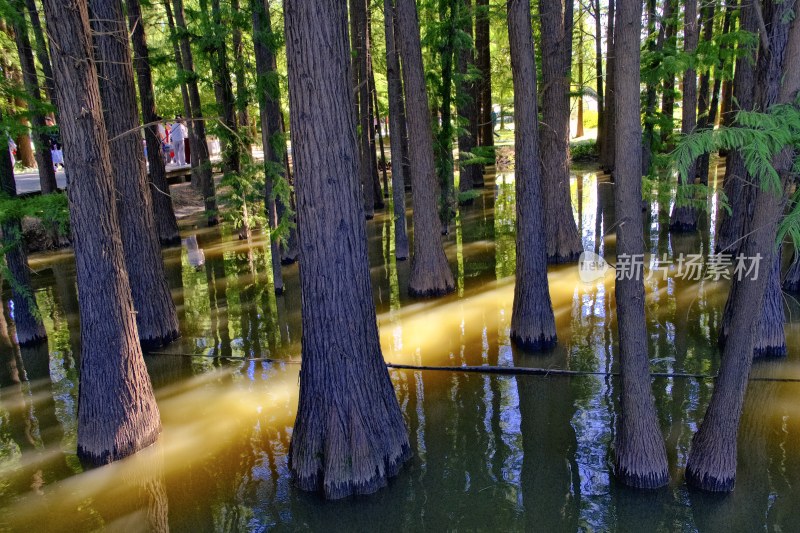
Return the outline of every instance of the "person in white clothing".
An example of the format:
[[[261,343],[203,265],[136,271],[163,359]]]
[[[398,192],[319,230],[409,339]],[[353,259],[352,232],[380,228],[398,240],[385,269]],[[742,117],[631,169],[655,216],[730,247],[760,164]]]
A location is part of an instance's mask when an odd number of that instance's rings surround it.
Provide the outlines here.
[[[182,166],[186,165],[185,156],[185,149],[184,145],[187,134],[186,126],[185,128],[182,117],[178,116],[170,129],[170,138],[173,150],[176,165]]]

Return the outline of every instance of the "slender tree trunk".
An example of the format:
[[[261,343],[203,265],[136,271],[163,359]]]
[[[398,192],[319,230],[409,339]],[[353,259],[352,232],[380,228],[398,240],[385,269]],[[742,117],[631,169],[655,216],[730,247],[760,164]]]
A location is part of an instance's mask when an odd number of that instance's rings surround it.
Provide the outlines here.
[[[536,95],[536,69],[530,7],[528,0],[509,0],[507,4],[509,37],[512,73],[514,86],[515,136],[516,240],[516,280],[510,337],[517,345],[526,350],[543,350],[551,348],[556,344],[557,338],[547,276],[547,259],[545,235],[543,220],[545,213],[544,207],[542,170],[540,164],[537,101],[529,95]]]
[[[577,55],[578,77],[577,81],[579,93],[577,100],[577,112],[576,137],[584,137],[584,100],[583,96],[584,90],[584,59],[583,55],[584,45],[583,18],[582,13],[579,19],[580,26],[579,31],[579,51]]]
[[[541,26],[548,29],[542,32],[542,93],[541,160],[544,183],[543,189],[545,212],[544,220],[546,235],[548,262],[553,263],[575,262],[583,249],[573,214],[570,190],[569,155],[570,104],[569,99],[569,75],[571,56],[572,29],[571,10],[565,9],[560,0],[543,0],[540,9]]]
[[[615,85],[616,71],[615,67],[616,55],[614,44],[614,33],[616,0],[608,0],[607,47],[607,59],[606,63],[607,77],[605,92],[603,133],[602,138],[603,144],[600,145],[600,168],[612,174],[614,170],[616,129],[615,124],[616,116],[615,93]]]
[[[622,389],[621,394],[621,409],[615,439],[615,474],[621,483],[638,488],[656,488],[668,484],[668,468],[664,441],[659,427],[650,381],[643,272],[634,268],[631,272],[617,272],[616,295]],[[615,62],[616,146],[628,156],[616,159],[615,203],[617,226],[617,255],[619,264],[626,256],[630,265],[644,258],[643,226],[641,211],[641,125],[639,109],[640,85],[640,41],[642,18],[642,3],[637,0],[619,0],[615,36],[615,47],[617,54]]]
[[[478,117],[478,101],[475,97],[477,85],[475,81],[469,78],[469,72],[475,68],[474,54],[472,41],[468,42],[459,41],[457,56],[456,99],[457,110],[460,119],[458,140],[460,181],[459,182],[459,192],[464,193],[472,190],[478,183],[482,182],[481,169],[479,164],[464,164],[471,156],[477,144],[475,133],[477,129]],[[472,0],[461,0],[459,20],[461,31],[471,38],[473,25]]]
[[[397,260],[406,260],[409,255],[409,244],[407,230],[405,195],[405,182],[406,178],[404,161],[406,157],[403,147],[403,99],[398,47],[395,32],[395,9],[392,0],[384,0],[384,16],[388,91],[390,130],[390,145],[392,156],[392,191],[394,215],[395,255]]]
[[[262,141],[264,156],[265,188],[265,198],[266,214],[270,231],[270,244],[274,290],[278,294],[282,294],[284,290],[281,266],[280,238],[275,234],[280,222],[275,197],[275,181],[286,180],[285,174],[284,155],[286,143],[281,126],[280,91],[277,73],[274,69],[274,42],[268,0],[251,0],[255,57],[261,126]]]
[[[35,344],[47,339],[47,335],[45,330],[32,288],[25,244],[22,234],[21,220],[4,222],[0,228],[2,235],[2,246],[6,248],[5,255],[8,270],[11,276],[12,299],[14,303],[14,321],[16,329],[18,343],[22,346]],[[16,197],[16,185],[9,150],[0,150],[0,192],[10,197]],[[0,316],[5,311],[0,305]],[[2,331],[0,335],[4,335],[8,332]]]
[[[380,156],[379,169],[382,175],[383,197],[388,199],[389,195],[389,187],[387,169],[387,165],[384,142],[384,136],[382,130],[382,118],[380,114],[378,98],[374,80],[374,75],[371,68],[370,74],[372,93],[372,100],[374,112],[375,132],[380,152]]]
[[[713,129],[716,112],[715,107],[718,103],[719,77],[712,86],[711,81],[711,69],[709,68],[701,73],[698,91],[698,114],[697,127],[698,131]],[[715,1],[711,1],[702,6],[701,11],[703,41],[710,45],[713,39],[714,17],[716,5]],[[697,160],[696,166],[697,180],[702,184],[707,185],[708,181],[710,153],[703,153]]]
[[[480,78],[478,82],[479,88],[479,146],[490,147],[494,145],[494,125],[492,119],[491,64],[490,47],[489,0],[476,0],[476,30],[475,37],[477,66],[480,73]]]
[[[359,126],[358,130],[360,163],[359,169],[361,178],[365,216],[370,221],[374,216],[375,201],[373,179],[371,168],[371,161],[369,135],[370,126],[369,121],[369,86],[367,76],[367,59],[366,0],[350,0],[350,9],[353,56],[353,82],[355,93],[356,106]]]
[[[147,148],[148,174],[156,227],[160,243],[167,246],[180,244],[180,236],[166,177],[166,173],[158,131],[158,124],[161,120],[157,113],[144,22],[142,15],[140,0],[127,0],[127,11],[133,49],[134,65],[136,73],[143,120],[145,124],[145,139]]]
[[[435,135],[435,151],[436,168],[441,192],[439,212],[442,226],[442,235],[448,234],[450,224],[454,215],[454,165],[452,151],[453,130],[451,113],[452,103],[454,42],[457,22],[455,12],[456,0],[439,0],[439,23],[443,31],[439,44],[439,52],[441,64],[441,82],[439,86],[439,114],[441,123]]]
[[[47,50],[47,43],[45,39],[38,11],[35,0],[25,0],[27,11],[34,36],[36,56],[41,66],[44,77],[44,87],[46,96],[56,109],[56,113],[58,113],[58,105],[56,96],[51,63]]]
[[[367,0],[366,21],[367,44],[366,49],[367,71],[367,76],[369,96],[368,103],[368,114],[370,153],[370,165],[373,187],[373,196],[376,209],[383,209],[385,205],[382,192],[378,166],[376,136],[376,120],[377,112],[374,99],[376,94],[375,82],[372,55],[372,24],[371,11],[369,0]]]
[[[69,185],[68,194],[76,264],[81,320],[81,357],[77,449],[79,458],[93,464],[104,464],[132,454],[154,442],[161,430],[159,412],[142,356],[118,219],[108,138],[103,120],[97,75],[94,70],[87,1],[77,0],[66,4],[58,0],[43,0],[50,41],[56,87],[60,104],[61,128],[66,159],[80,178]]]
[[[656,143],[655,126],[659,118],[656,114],[657,92],[657,85],[652,73],[647,84],[645,102],[643,147],[642,170],[642,175],[648,175],[652,172],[653,152],[657,147]],[[653,55],[663,50],[666,38],[667,26],[673,15],[672,11],[673,3],[669,0],[665,3],[663,16],[657,37],[653,40],[656,30],[655,20],[656,16],[656,0],[648,0],[648,27],[650,51]],[[657,58],[652,64],[644,66],[647,70],[656,71],[662,62]]]
[[[198,85],[198,76],[194,70],[194,63],[189,40],[184,11],[183,0],[172,0],[173,4],[176,27],[179,32],[182,64],[190,100],[192,114],[191,119],[196,140],[196,146],[192,146],[192,154],[196,154],[197,164],[198,180],[204,201],[207,222],[210,227],[219,224],[216,199],[215,184],[213,180],[211,163],[209,153]]]
[[[600,0],[595,0],[592,4],[595,22],[595,61],[597,96],[597,104],[598,118],[596,144],[597,149],[603,146],[604,126],[606,114],[605,110],[604,89],[604,79],[602,45],[602,21]]]
[[[242,22],[240,22],[240,0],[231,0],[231,10],[233,15],[232,26],[232,43],[234,58],[234,72],[236,80],[236,107],[239,130],[241,149],[243,160],[250,161],[252,154],[249,113],[248,108],[249,96],[246,77],[247,63],[242,35]]]
[[[664,81],[663,85],[661,110],[662,120],[661,140],[662,144],[666,144],[670,139],[673,134],[674,126],[675,84],[675,76],[671,72]],[[665,54],[674,55],[677,51],[677,43],[676,39],[677,29],[677,15],[679,8],[678,0],[665,0],[665,21],[666,25],[665,50]],[[667,9],[670,16],[666,17]]]
[[[783,280],[782,289],[787,292],[796,293],[800,292],[800,254],[795,252],[793,260]]]
[[[192,170],[192,185],[196,187],[200,187],[200,179],[197,155],[199,151],[197,148],[197,137],[195,133],[193,123],[190,119],[193,115],[187,84],[181,75],[180,84],[184,115],[187,119],[186,123],[187,127],[190,147],[190,163]],[[164,0],[164,5],[167,17],[176,68],[179,73],[183,71],[183,61],[177,31],[172,13],[171,0]]]
[[[413,253],[409,283],[410,296],[431,297],[445,294],[455,290],[454,280],[445,255],[440,233],[440,225],[436,207],[436,200],[439,194],[434,161],[433,141],[421,49],[419,21],[414,0],[396,0],[396,12],[403,64],[402,70],[406,95],[408,130],[415,133],[409,137],[409,153],[411,169],[414,235]]]
[[[670,219],[670,230],[677,232],[688,232],[697,230],[697,211],[692,205],[680,205],[681,203],[690,201],[693,191],[692,187],[697,174],[697,161],[691,164],[685,175],[679,176],[675,203],[673,207]],[[694,132],[697,125],[697,76],[695,68],[690,68],[685,71],[683,78],[682,121],[681,132],[685,135]],[[699,36],[699,25],[697,12],[698,0],[687,0],[685,4],[684,19],[684,53],[688,55],[694,54],[697,48]]]
[[[14,33],[26,92],[28,96],[28,108],[33,128],[32,135],[36,151],[35,156],[40,182],[40,189],[43,194],[48,194],[57,190],[57,186],[48,139],[44,114],[36,109],[41,102],[41,93],[25,16],[23,2],[17,1],[14,6],[18,9],[18,15],[14,20]]]
[[[285,9],[293,155],[297,179],[298,218],[301,251],[300,274],[303,325],[300,399],[289,454],[289,465],[298,486],[304,490],[322,490],[327,498],[340,498],[355,494],[369,494],[386,485],[388,478],[394,476],[411,455],[405,424],[381,352],[366,249],[366,231],[358,184],[358,151],[354,118],[345,2],[287,1]],[[327,286],[320,294],[320,284]]]
[[[752,188],[744,186],[752,180],[746,170],[742,156],[738,151],[734,150],[728,153],[726,160],[726,169],[723,184],[724,190],[731,208],[731,214],[724,208],[720,208],[720,222],[717,237],[717,250],[735,256],[743,243],[742,238],[745,234],[744,225],[750,212],[748,205],[752,204]],[[754,105],[756,81],[755,62],[749,55],[744,55],[736,60],[733,88],[734,107],[732,113],[740,110],[751,111]],[[740,12],[740,31],[758,32],[755,12],[751,3],[743,3]]]
[[[687,483],[704,490],[719,492],[730,492],[735,485],[737,456],[737,436],[748,379],[752,363],[757,322],[753,320],[753,309],[762,309],[770,277],[762,272],[756,278],[746,277],[740,281],[735,280],[730,295],[732,311],[730,334],[725,345],[712,397],[700,428],[693,438],[686,470]],[[800,4],[777,3],[767,0],[763,7],[764,20],[770,29],[765,37],[769,45],[770,54],[761,50],[757,63],[758,85],[762,88],[759,100],[759,108],[766,111],[774,104],[794,102],[800,88],[800,80],[794,59],[800,55]],[[745,257],[761,257],[762,264],[771,269],[777,250],[775,245],[776,229],[785,205],[785,195],[772,189],[758,189],[754,193],[755,199],[749,227],[754,228],[747,237],[742,248]],[[788,146],[771,161],[785,186],[790,175],[795,151]]]
[[[126,24],[121,0],[90,0],[99,85],[107,134],[109,139],[109,154],[114,163],[114,189],[116,193],[117,213],[125,260],[136,315],[137,329],[144,349],[157,348],[170,343],[181,335],[176,311],[166,279],[156,229],[140,134],[140,124],[136,104],[136,92]]]

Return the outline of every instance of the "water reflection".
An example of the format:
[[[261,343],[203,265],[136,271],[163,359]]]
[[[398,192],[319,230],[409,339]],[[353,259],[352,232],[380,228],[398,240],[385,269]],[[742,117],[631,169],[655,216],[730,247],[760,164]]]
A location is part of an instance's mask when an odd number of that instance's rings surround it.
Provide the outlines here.
[[[712,531],[793,528],[800,518],[797,502],[800,470],[800,383],[759,381],[750,383],[740,435],[740,467],[736,492],[722,498],[689,491],[681,481],[689,446],[712,392],[711,380],[656,378],[652,383],[673,481],[667,489],[646,494],[616,486],[610,472],[618,383],[608,375],[566,377],[508,376],[404,370],[390,372],[417,456],[386,489],[371,497],[331,503],[292,488],[286,457],[297,401],[300,311],[297,265],[284,267],[285,294],[274,295],[267,236],[257,234],[242,242],[226,228],[188,229],[185,234],[203,250],[204,264],[197,263],[189,246],[165,250],[166,273],[180,317],[182,337],[162,354],[145,356],[163,418],[164,432],[157,446],[118,463],[84,473],[75,455],[78,375],[80,348],[73,261],[68,253],[48,254],[32,258],[37,299],[49,336],[48,344],[22,351],[14,345],[7,286],[1,291],[4,312],[0,314],[0,529],[74,531],[104,528],[174,531],[296,529],[500,529],[561,531],[627,529]],[[512,348],[508,339],[515,263],[514,174],[497,174],[471,206],[460,207],[445,248],[457,281],[457,293],[432,302],[407,299],[408,261],[395,261],[391,207],[367,225],[372,279],[385,358],[390,362],[432,365],[512,365],[609,372],[617,371],[615,308],[611,276],[593,284],[582,284],[573,265],[552,268],[549,276],[560,345],[549,354],[525,354]],[[726,282],[692,281],[656,272],[646,281],[649,342],[654,371],[714,374],[719,364],[716,342],[727,289]],[[606,177],[589,172],[572,176],[572,201],[585,248],[610,257],[614,254],[613,186]],[[683,253],[708,253],[714,247],[713,216],[706,213],[699,234],[670,236],[667,231],[669,203],[656,198],[644,206],[646,248],[652,257],[672,259]],[[786,361],[755,364],[754,376],[800,378],[800,305],[789,300]]]

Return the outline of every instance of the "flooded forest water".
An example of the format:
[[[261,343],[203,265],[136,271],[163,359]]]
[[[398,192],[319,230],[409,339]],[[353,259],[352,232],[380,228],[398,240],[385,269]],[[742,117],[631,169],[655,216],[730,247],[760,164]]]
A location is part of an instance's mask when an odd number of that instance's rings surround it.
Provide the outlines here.
[[[161,353],[145,356],[165,428],[157,444],[130,458],[102,468],[85,471],[76,457],[79,339],[74,260],[68,251],[30,257],[36,296],[50,339],[40,348],[20,349],[14,345],[8,283],[3,289],[4,311],[0,325],[0,530],[28,531],[141,530],[205,531],[320,530],[510,530],[549,531],[604,530],[713,531],[792,530],[800,518],[800,383],[758,378],[800,378],[800,305],[786,295],[788,358],[754,365],[739,436],[739,465],[736,489],[731,495],[713,496],[688,489],[682,479],[690,443],[711,397],[713,381],[707,378],[654,377],[653,390],[669,459],[671,483],[666,489],[644,493],[617,485],[611,474],[612,446],[619,391],[617,338],[612,274],[592,284],[581,282],[576,265],[550,267],[549,280],[558,331],[558,348],[546,354],[521,353],[509,344],[515,251],[513,174],[492,175],[473,205],[460,208],[445,247],[458,287],[450,297],[418,301],[406,297],[410,263],[394,260],[391,207],[367,224],[372,280],[385,361],[421,365],[509,365],[597,372],[578,376],[518,376],[411,370],[390,370],[416,456],[390,485],[375,495],[331,502],[293,488],[286,459],[297,402],[300,349],[300,300],[297,265],[284,268],[286,292],[277,298],[272,290],[268,243],[262,234],[241,242],[230,228],[194,229],[184,220],[183,236],[195,234],[207,261],[198,269],[189,264],[186,247],[164,249],[167,274],[181,322],[182,338]],[[720,363],[716,342],[729,282],[683,280],[672,274],[645,280],[651,367],[654,372],[714,375]],[[614,262],[613,184],[593,171],[574,171],[570,189],[585,247]],[[713,248],[717,195],[713,195],[698,233],[672,236],[667,232],[669,203],[654,198],[645,211],[646,244],[651,255],[708,254]]]

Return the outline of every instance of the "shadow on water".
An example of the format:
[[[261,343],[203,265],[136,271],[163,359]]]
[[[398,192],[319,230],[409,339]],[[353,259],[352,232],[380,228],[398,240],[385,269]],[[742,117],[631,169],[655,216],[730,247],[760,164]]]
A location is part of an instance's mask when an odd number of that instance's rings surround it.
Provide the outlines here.
[[[180,318],[182,338],[159,354],[145,355],[165,428],[157,445],[118,463],[84,472],[75,456],[80,339],[74,264],[69,252],[33,256],[35,294],[49,335],[48,343],[27,350],[16,347],[8,287],[0,287],[4,307],[0,319],[0,530],[78,531],[99,529],[173,531],[306,530],[679,530],[726,531],[794,528],[800,518],[797,504],[800,470],[800,383],[755,381],[750,384],[740,429],[738,486],[730,496],[712,496],[688,490],[682,480],[689,447],[713,390],[711,380],[654,378],[653,391],[668,453],[672,483],[662,491],[640,492],[617,486],[611,474],[618,380],[610,376],[512,376],[405,370],[390,371],[416,456],[385,489],[371,496],[330,503],[293,488],[286,457],[297,403],[300,345],[300,297],[297,265],[284,268],[285,294],[276,297],[272,284],[268,237],[257,233],[241,242],[229,228],[193,229],[189,220],[183,237],[194,236],[205,262],[182,246],[164,250],[165,271]],[[611,373],[618,369],[613,274],[589,284],[581,282],[574,264],[550,268],[549,278],[560,343],[547,354],[522,353],[509,344],[515,262],[514,175],[492,175],[474,204],[460,208],[444,245],[458,285],[454,294],[437,300],[415,301],[406,297],[410,261],[395,261],[391,207],[367,224],[371,274],[385,360],[422,365],[510,365]],[[665,273],[655,269],[645,282],[651,365],[654,371],[714,374],[720,364],[716,343],[728,281],[680,279],[674,266],[680,254],[706,254],[714,247],[714,217],[706,213],[696,234],[670,236],[667,230],[669,204],[656,199],[643,205],[647,257],[674,263]],[[585,248],[615,261],[613,186],[604,175],[580,171],[571,181],[572,201]],[[800,305],[788,298],[787,359],[754,365],[754,376],[800,378]]]

